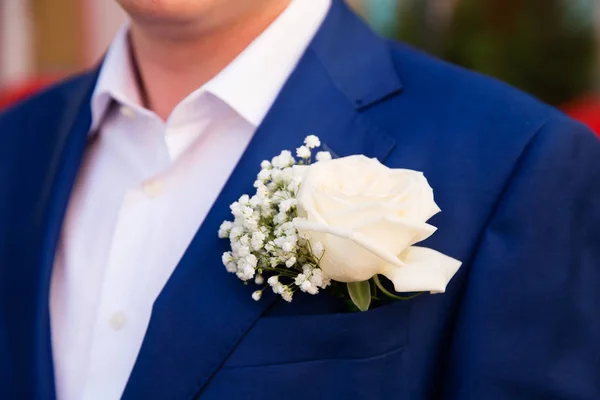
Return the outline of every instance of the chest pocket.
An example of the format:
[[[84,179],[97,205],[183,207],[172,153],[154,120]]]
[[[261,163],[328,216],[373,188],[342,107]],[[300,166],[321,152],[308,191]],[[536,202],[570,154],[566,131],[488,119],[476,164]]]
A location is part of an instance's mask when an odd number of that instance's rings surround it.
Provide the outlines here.
[[[409,302],[401,301],[367,312],[359,313],[272,317],[260,319],[240,344],[207,389],[202,398],[212,398],[211,393],[219,394],[220,398],[255,397],[265,399],[313,399],[353,399],[406,398],[405,365],[404,348],[407,344]]]

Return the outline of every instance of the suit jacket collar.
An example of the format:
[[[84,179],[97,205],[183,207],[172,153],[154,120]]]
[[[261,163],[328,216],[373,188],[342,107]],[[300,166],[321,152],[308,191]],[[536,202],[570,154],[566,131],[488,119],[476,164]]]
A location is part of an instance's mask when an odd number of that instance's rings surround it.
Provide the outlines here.
[[[340,0],[334,0],[332,7],[321,28],[308,49],[314,53],[328,74],[334,85],[356,109],[363,109],[391,95],[399,93],[402,89],[402,85],[393,63],[388,43],[376,34],[366,25]]]
[[[387,44],[373,33],[339,0],[335,1],[325,21],[262,123],[237,167],[155,304],[147,334],[124,394],[123,399],[154,398],[191,398],[203,390],[253,324],[274,301],[273,296],[266,296],[259,303],[250,299],[252,289],[244,286],[232,275],[227,274],[220,261],[221,253],[227,249],[227,243],[218,239],[216,233],[221,222],[229,217],[229,204],[242,194],[250,192],[261,161],[277,154],[283,149],[295,149],[308,133],[316,134],[339,156],[361,153],[384,160],[396,144],[394,140],[360,113],[361,109],[400,91],[401,85],[392,64]],[[19,342],[24,348],[15,350],[16,355],[20,353],[32,364],[25,381],[36,382],[35,398],[51,398],[54,394],[49,324],[48,300],[51,270],[68,200],[82,159],[91,122],[90,101],[98,70],[82,77],[70,89],[67,102],[60,110],[67,110],[61,124],[53,127],[52,145],[47,148],[53,159],[40,190],[40,205],[34,221],[23,234],[28,238],[14,251],[23,261],[23,269],[15,269],[5,282],[12,284],[11,292],[32,298],[20,312],[21,319],[13,325],[26,334],[34,333],[30,339]],[[31,271],[24,280],[20,275],[24,269]]]

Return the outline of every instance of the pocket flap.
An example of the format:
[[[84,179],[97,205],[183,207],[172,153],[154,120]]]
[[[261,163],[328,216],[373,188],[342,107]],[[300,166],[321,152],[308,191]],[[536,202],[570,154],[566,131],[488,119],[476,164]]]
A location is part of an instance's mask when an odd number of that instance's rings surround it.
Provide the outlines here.
[[[230,357],[226,363],[225,367],[242,367],[301,362],[329,359],[360,359],[374,357],[404,347],[407,341],[409,301],[398,301],[367,312],[357,313],[264,317],[259,319]]]

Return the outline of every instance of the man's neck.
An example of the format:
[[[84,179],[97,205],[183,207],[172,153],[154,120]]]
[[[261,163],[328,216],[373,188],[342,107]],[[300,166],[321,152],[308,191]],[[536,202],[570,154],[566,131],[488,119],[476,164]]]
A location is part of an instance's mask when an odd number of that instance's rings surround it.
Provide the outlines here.
[[[289,0],[276,2],[273,8],[263,9],[258,13],[246,16],[235,23],[207,31],[196,36],[171,35],[162,31],[150,29],[145,26],[132,23],[130,39],[134,64],[138,69],[141,96],[145,103],[145,106],[153,111],[165,121],[176,106],[191,93],[205,84],[227,66],[233,60],[281,14],[289,4]]]

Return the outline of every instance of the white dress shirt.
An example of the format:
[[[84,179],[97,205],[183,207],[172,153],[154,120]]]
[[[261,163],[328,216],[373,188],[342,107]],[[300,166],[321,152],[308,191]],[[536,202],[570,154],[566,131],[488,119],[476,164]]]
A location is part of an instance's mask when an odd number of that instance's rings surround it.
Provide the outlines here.
[[[60,400],[117,400],[125,388],[146,332],[154,303],[210,209],[261,122],[327,14],[331,0],[294,0],[278,19],[216,77],[182,101],[165,122],[141,105],[127,44],[127,26],[121,30],[107,53],[92,99],[92,131],[85,158],[70,200],[53,271],[50,297],[52,339],[57,395]]]

